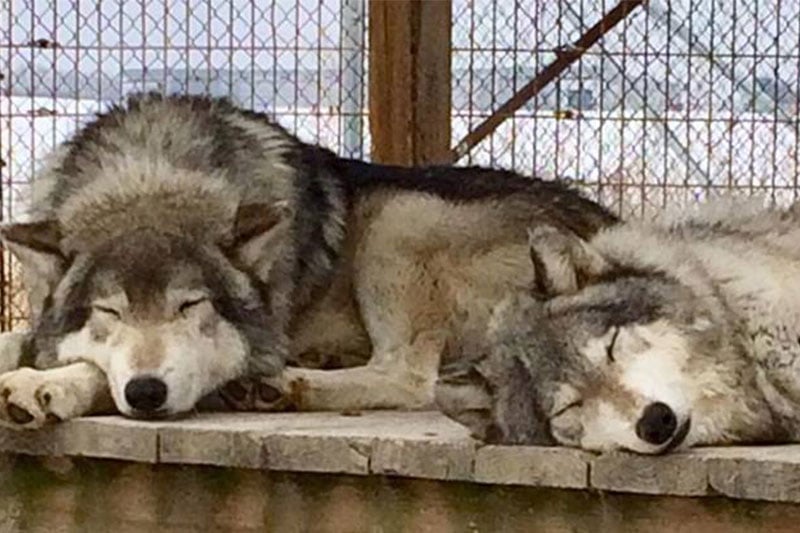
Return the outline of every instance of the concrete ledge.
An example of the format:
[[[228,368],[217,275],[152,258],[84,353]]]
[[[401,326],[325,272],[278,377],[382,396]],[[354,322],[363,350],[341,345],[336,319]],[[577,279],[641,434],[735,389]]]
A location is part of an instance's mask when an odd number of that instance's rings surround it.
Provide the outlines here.
[[[657,495],[701,496],[709,494],[708,471],[707,465],[702,459],[698,459],[693,453],[678,453],[661,457],[638,456],[625,453],[611,453],[598,456],[592,460],[590,468],[590,486],[602,490]]]
[[[718,493],[733,498],[790,502],[800,502],[800,445],[787,445],[783,446],[767,446],[756,448],[749,447],[706,450],[696,452],[707,463],[709,487]]]
[[[520,485],[540,487],[584,489],[589,487],[589,467],[594,456],[583,451],[561,448],[494,446],[483,446],[477,450],[474,465],[473,480],[482,483]]]
[[[93,417],[76,420],[37,432],[18,432],[0,428],[0,452],[28,455],[69,456],[123,460],[133,462],[208,465],[248,469],[364,475],[374,474],[438,480],[457,480],[488,484],[577,489],[656,495],[695,496],[722,496],[739,499],[800,503],[800,445],[761,447],[709,448],[659,457],[645,457],[622,453],[596,455],[564,448],[486,446],[470,438],[464,428],[437,413],[370,412],[355,417],[334,413],[218,414],[206,413],[181,421],[150,422],[129,420],[118,417]]]

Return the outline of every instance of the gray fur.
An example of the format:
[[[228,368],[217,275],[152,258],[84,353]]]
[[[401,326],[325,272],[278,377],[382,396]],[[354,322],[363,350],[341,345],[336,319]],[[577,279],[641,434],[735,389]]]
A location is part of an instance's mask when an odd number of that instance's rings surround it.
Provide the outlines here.
[[[538,280],[532,296],[513,295],[496,308],[479,355],[443,371],[438,388],[438,401],[446,413],[470,427],[476,436],[505,444],[545,444],[553,441],[594,450],[624,449],[652,454],[687,446],[800,440],[800,303],[800,220],[797,207],[771,210],[719,200],[697,211],[651,223],[629,223],[601,232],[587,244],[574,239],[566,248],[562,238],[532,238],[532,264],[540,276],[560,276],[564,279]],[[646,406],[659,401],[670,406],[680,422],[672,439],[661,443],[645,442],[635,434]],[[574,256],[589,252],[597,261],[570,263],[570,269],[555,268],[567,247]],[[479,398],[483,408],[477,417],[463,407]],[[560,292],[549,292],[542,287],[568,287]]]
[[[132,379],[154,377],[169,381],[170,402],[164,414],[192,409],[198,397],[228,382],[226,398],[236,408],[271,409],[287,405],[300,409],[395,407],[414,408],[431,404],[432,385],[443,347],[474,323],[484,322],[491,304],[523,284],[525,229],[542,221],[579,240],[616,221],[608,212],[560,182],[547,182],[489,169],[440,167],[407,169],[343,159],[319,147],[301,142],[263,115],[236,108],[225,100],[188,96],[138,95],[102,114],[57,150],[35,183],[30,222],[4,226],[3,239],[25,267],[33,313],[32,364],[41,370],[88,361],[104,371],[118,409],[135,416],[122,391]],[[36,387],[56,387],[75,409],[94,405],[104,386],[97,373],[83,366],[59,373],[10,373],[0,378],[8,397],[35,410],[27,424],[39,424],[48,406],[35,407]],[[70,381],[80,374],[96,388],[80,392],[91,397],[71,398]],[[321,368],[370,364],[354,369],[301,372],[284,368],[286,363]],[[58,417],[76,416],[71,407],[59,409]]]

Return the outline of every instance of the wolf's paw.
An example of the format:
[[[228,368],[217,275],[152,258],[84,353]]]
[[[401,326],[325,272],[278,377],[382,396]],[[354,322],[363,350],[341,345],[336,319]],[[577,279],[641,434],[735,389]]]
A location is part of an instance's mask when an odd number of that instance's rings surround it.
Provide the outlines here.
[[[294,410],[295,406],[291,399],[291,395],[285,391],[283,380],[279,377],[270,378],[262,377],[249,377],[235,380],[228,383],[221,389],[220,393],[228,406],[233,409],[243,411],[289,411]]]
[[[55,378],[51,371],[22,368],[0,375],[0,424],[19,429],[38,429],[49,423],[57,422],[81,415],[77,391],[62,379]]]

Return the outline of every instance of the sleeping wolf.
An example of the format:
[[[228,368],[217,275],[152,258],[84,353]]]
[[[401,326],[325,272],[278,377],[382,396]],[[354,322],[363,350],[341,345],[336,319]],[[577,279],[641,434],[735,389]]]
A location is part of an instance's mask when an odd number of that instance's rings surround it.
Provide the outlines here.
[[[3,370],[23,366],[0,376],[0,419],[25,428],[114,407],[128,417],[164,417],[192,411],[202,397],[218,389],[231,406],[242,409],[321,409],[420,408],[430,406],[441,355],[465,325],[485,321],[496,300],[531,283],[526,228],[545,222],[580,240],[615,221],[611,214],[561,183],[529,179],[508,172],[471,168],[399,168],[343,159],[326,150],[299,141],[263,115],[239,109],[227,102],[203,97],[143,95],[100,115],[61,146],[35,181],[30,222],[7,225],[2,230],[4,241],[24,267],[33,315],[32,334],[5,336]]]
[[[653,223],[629,223],[601,231],[587,243],[542,225],[530,231],[531,256],[536,276],[533,295],[514,295],[498,306],[490,322],[488,339],[482,346],[480,337],[461,347],[462,359],[444,370],[436,395],[444,411],[487,441],[515,444],[560,444],[598,451],[621,449],[648,454],[663,453],[680,447],[734,443],[797,441],[800,437],[800,207],[765,210],[753,203],[741,204],[727,200],[714,202],[684,216]]]

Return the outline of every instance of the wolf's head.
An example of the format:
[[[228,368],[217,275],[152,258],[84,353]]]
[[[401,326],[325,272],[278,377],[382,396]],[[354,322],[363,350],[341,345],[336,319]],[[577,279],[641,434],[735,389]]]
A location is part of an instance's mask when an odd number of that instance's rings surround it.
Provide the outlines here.
[[[511,296],[497,307],[489,325],[485,344],[458,366],[444,370],[437,395],[445,413],[471,427],[476,436],[495,442],[523,444],[562,444],[596,451],[621,449],[650,454],[663,453],[692,440],[694,410],[704,395],[722,392],[704,385],[697,359],[720,348],[723,336],[707,309],[706,300],[681,283],[660,273],[616,266],[590,244],[552,228],[544,227],[531,231],[531,255],[536,274],[535,294]]]
[[[128,227],[114,219],[115,233],[108,238],[79,238],[82,243],[92,241],[92,246],[65,245],[69,240],[60,222],[54,220],[8,225],[1,230],[5,243],[21,262],[34,294],[41,295],[35,310],[34,336],[41,364],[82,360],[94,362],[107,373],[113,397],[120,412],[137,417],[167,416],[191,410],[201,397],[247,370],[274,375],[282,367],[287,343],[281,316],[275,316],[287,295],[273,292],[269,283],[282,273],[282,244],[287,238],[292,213],[282,204],[260,205],[233,207],[233,227],[223,240],[211,231],[208,235],[182,233],[180,224],[141,224],[133,216]],[[108,224],[94,223],[97,232],[108,229]],[[214,213],[199,214],[213,217]]]

